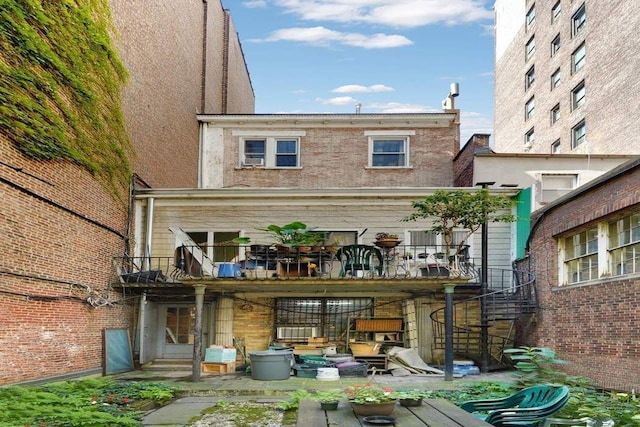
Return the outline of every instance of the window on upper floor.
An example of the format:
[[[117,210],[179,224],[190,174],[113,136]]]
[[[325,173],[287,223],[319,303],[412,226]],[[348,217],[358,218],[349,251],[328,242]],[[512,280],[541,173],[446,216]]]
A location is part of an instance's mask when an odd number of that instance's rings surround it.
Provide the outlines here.
[[[532,148],[533,144],[535,141],[535,131],[533,127],[528,131],[527,131],[524,137],[524,148],[527,152],[528,151]]]
[[[576,72],[583,68],[586,60],[586,47],[584,42],[572,53],[572,72]]]
[[[558,139],[552,143],[551,146],[551,150],[550,150],[552,154],[559,154],[561,151],[561,143],[560,139]]]
[[[572,17],[571,24],[572,22],[572,36],[576,36],[584,29],[586,22],[586,15],[585,4],[583,3],[577,10]]]
[[[535,51],[535,38],[533,35],[526,44],[525,49],[525,57],[526,61],[527,61],[532,58],[533,55]]]
[[[532,66],[527,72],[525,76],[525,90],[527,90],[532,86],[535,81],[535,66]]]
[[[530,8],[527,13],[526,16],[526,25],[527,29],[531,28],[535,22],[536,13],[535,4],[535,2]]]
[[[585,100],[585,84],[583,80],[572,90],[571,95],[571,101],[572,111],[580,107],[584,104]]]
[[[596,279],[599,277],[598,258],[598,227],[594,227],[581,232],[573,234],[560,240],[560,245],[564,278],[563,283],[568,284],[578,283]]]
[[[551,56],[553,57],[559,51],[560,47],[560,34],[559,34],[552,40],[551,45]]]
[[[557,21],[560,15],[562,9],[561,8],[561,0],[558,0],[554,5],[551,10],[551,22],[553,23]]]
[[[616,276],[628,274],[640,273],[640,213],[634,213],[618,220],[608,223],[608,245],[609,269],[612,275]]]
[[[552,73],[551,78],[551,90],[552,90],[558,87],[560,83],[561,77],[560,68],[558,68]]]
[[[551,109],[550,114],[550,119],[552,127],[556,122],[558,122],[560,118],[560,104],[557,104]]]
[[[377,136],[369,136],[369,147],[370,159],[369,163],[371,167],[379,167],[383,168],[394,167],[408,167],[409,153],[409,137]]]
[[[546,204],[558,198],[571,191],[575,188],[577,180],[577,175],[573,174],[541,174],[541,191],[540,204]]]
[[[574,149],[586,141],[586,124],[585,120],[583,120],[572,128],[571,132],[572,142],[572,149]]]
[[[299,154],[300,140],[296,137],[271,137],[261,138],[247,137],[241,139],[240,157],[242,166],[274,168],[292,168],[300,166],[300,158]]]
[[[533,117],[535,110],[535,97],[532,97],[526,102],[525,107],[525,120],[527,120]]]

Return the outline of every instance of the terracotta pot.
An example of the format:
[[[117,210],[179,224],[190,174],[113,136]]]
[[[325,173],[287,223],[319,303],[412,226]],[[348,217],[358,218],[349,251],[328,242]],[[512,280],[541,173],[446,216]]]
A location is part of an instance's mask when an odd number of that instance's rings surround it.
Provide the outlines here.
[[[370,403],[362,404],[354,402],[350,402],[351,407],[357,415],[361,415],[365,416],[370,415],[390,415],[395,411],[396,401],[389,401],[391,402],[377,403]]]

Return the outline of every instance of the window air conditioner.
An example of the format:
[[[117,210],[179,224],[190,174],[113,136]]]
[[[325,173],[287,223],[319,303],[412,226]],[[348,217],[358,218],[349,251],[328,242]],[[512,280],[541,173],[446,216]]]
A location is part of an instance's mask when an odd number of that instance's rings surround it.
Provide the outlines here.
[[[317,337],[319,333],[319,327],[277,327],[277,339],[286,340],[305,340],[310,337]]]
[[[264,158],[246,158],[243,162],[243,166],[264,166]]]

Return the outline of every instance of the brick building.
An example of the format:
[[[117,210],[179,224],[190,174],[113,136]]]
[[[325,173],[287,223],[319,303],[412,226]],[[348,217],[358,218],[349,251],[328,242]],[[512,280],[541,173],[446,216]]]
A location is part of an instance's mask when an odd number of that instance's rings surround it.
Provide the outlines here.
[[[132,328],[134,321],[131,299],[110,287],[113,257],[127,252],[129,231],[132,227],[128,204],[129,188],[110,188],[76,163],[65,161],[36,161],[21,154],[6,137],[12,129],[0,131],[0,237],[0,249],[3,255],[0,261],[0,365],[0,385],[74,374],[100,372],[102,364],[102,331],[106,328]],[[217,2],[186,1],[178,5],[171,1],[137,2],[111,1],[112,18],[117,31],[114,42],[129,73],[129,79],[123,94],[124,119],[134,150],[131,161],[139,183],[172,187],[197,185],[199,113],[252,112],[254,97],[239,42],[228,12]]]
[[[622,0],[601,1],[595,0],[574,1],[562,0],[498,0],[495,5],[496,17],[495,80],[495,120],[494,147],[496,152],[529,153],[622,154],[640,154],[637,122],[629,119],[628,111],[637,111],[640,105],[637,97],[628,95],[640,91],[640,83],[636,77],[636,71],[640,66],[640,46],[628,41],[637,39],[636,29],[640,23],[640,3]]]
[[[560,357],[571,362],[565,369],[572,374],[587,377],[602,387],[627,391],[638,390],[640,375],[640,339],[638,334],[640,289],[640,195],[637,184],[640,180],[640,159],[634,159],[620,166],[540,209],[533,214],[528,259],[536,275],[536,287],[541,309],[531,324],[533,333],[527,336],[526,344],[553,348]]]

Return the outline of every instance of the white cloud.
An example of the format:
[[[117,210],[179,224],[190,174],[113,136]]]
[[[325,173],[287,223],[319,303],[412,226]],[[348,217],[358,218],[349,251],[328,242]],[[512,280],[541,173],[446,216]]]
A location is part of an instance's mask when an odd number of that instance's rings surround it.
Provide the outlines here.
[[[355,99],[351,97],[346,96],[344,97],[336,97],[328,99],[323,99],[317,98],[316,101],[320,102],[325,105],[336,105],[338,106],[354,104],[354,105],[358,102],[357,99]]]
[[[364,23],[397,27],[413,28],[438,23],[453,25],[493,19],[493,14],[490,2],[486,0],[277,0],[276,3],[288,12],[308,21],[327,21],[345,23]]]
[[[466,112],[461,110],[460,127],[461,145],[465,144],[473,134],[493,134],[493,118],[490,116],[485,114],[474,112]]]
[[[387,92],[394,91],[394,89],[390,87],[380,84],[368,86],[358,85],[344,85],[332,90],[332,92],[337,93],[366,93],[383,92]]]
[[[267,7],[267,2],[264,0],[248,0],[250,1],[245,1],[242,3],[245,7],[250,8],[263,8]]]
[[[441,111],[428,106],[416,104],[407,104],[395,102],[389,102],[387,103],[376,103],[366,104],[363,108],[363,113],[365,109],[371,111],[378,113],[422,113],[437,112]]]
[[[255,39],[249,40],[255,42],[266,42],[291,41],[315,45],[326,46],[336,43],[349,46],[360,47],[367,49],[390,48],[409,45],[414,43],[405,37],[400,35],[396,35],[376,34],[370,35],[355,33],[348,33],[331,30],[321,26],[317,27],[297,28],[291,28],[281,29],[273,32],[267,37],[263,39]]]

